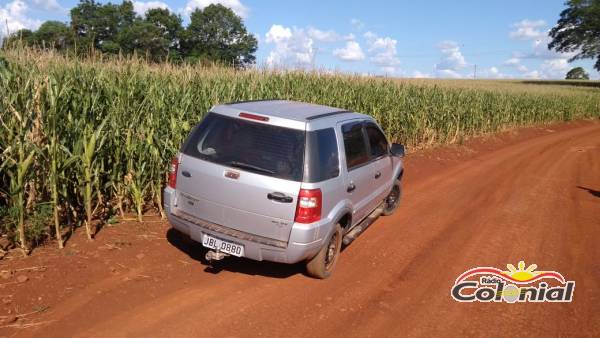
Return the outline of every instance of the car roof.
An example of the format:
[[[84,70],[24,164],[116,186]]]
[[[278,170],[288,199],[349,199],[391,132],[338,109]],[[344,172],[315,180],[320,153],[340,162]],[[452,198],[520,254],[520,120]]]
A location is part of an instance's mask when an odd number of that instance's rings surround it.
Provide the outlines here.
[[[249,101],[235,102],[217,105],[211,108],[211,112],[236,118],[243,112],[266,116],[270,117],[268,122],[260,122],[289,128],[305,130],[317,130],[330,127],[337,122],[353,119],[367,119],[375,121],[372,117],[366,115],[345,110],[338,108],[308,103],[285,100],[259,100],[255,101]]]
[[[304,122],[308,120],[311,120],[317,117],[321,117],[344,113],[352,113],[343,109],[328,106],[302,102],[285,100],[257,100],[255,101],[248,101],[236,102],[225,104],[229,107],[243,111],[286,119],[300,121]]]

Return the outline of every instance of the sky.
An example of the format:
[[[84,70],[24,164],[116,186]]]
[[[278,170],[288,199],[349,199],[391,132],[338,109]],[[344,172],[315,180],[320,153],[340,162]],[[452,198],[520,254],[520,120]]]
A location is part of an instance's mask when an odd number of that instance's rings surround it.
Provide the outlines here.
[[[147,1],[133,1],[136,10],[141,16],[148,8],[159,7],[168,8],[182,16],[185,25],[189,20],[189,14],[197,8],[203,8],[212,3],[220,3],[230,8],[243,19],[249,32],[258,38],[257,65],[264,67],[313,69],[370,75],[402,77],[466,78],[507,78],[562,79],[570,68],[581,66],[595,79],[600,79],[600,74],[592,68],[593,60],[567,62],[572,54],[559,54],[547,49],[549,30],[555,25],[564,6],[563,0],[493,1],[470,0],[454,1],[349,1],[201,0],[151,0]],[[77,4],[79,0],[0,0],[0,36],[21,28],[35,29],[46,20],[69,21],[69,9]]]

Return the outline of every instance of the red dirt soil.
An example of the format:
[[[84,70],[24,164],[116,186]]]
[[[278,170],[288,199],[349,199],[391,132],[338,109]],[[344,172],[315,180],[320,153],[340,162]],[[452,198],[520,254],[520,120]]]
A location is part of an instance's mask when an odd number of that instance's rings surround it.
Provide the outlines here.
[[[507,336],[511,335],[600,336],[600,123],[591,121],[524,129],[473,139],[461,145],[421,151],[407,156],[401,208],[391,217],[381,217],[342,253],[334,275],[325,281],[305,277],[303,267],[228,258],[212,269],[203,260],[205,249],[171,230],[166,222],[148,215],[144,223],[128,221],[101,229],[94,242],[88,242],[83,231],[77,231],[62,251],[52,243],[35,250],[27,259],[14,252],[0,262],[0,336],[89,337],[153,336],[407,336]],[[507,263],[537,264],[540,270],[555,270],[577,283],[573,303],[457,303],[449,293],[455,279],[464,271],[481,265],[504,269]]]

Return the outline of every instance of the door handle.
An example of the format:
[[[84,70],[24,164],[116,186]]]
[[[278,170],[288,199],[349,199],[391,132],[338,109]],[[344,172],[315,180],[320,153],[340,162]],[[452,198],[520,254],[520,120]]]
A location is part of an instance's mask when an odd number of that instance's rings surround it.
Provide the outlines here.
[[[191,177],[191,174],[187,171],[182,171],[182,175],[185,177],[189,177],[187,178]]]
[[[267,196],[268,199],[283,203],[292,203],[293,199],[293,198],[282,193],[278,192],[271,192],[273,193],[268,193]]]
[[[381,177],[381,172],[377,172],[374,177],[376,178],[374,179],[377,179]]]
[[[353,183],[349,183],[351,184],[347,187],[347,192],[349,192],[349,193],[355,190],[356,188],[356,187]]]

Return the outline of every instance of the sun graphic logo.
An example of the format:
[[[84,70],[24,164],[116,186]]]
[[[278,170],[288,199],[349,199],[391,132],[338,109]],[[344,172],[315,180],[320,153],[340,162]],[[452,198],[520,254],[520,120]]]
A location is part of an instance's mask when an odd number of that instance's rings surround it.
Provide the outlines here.
[[[509,303],[524,302],[572,302],[576,282],[566,280],[563,275],[556,271],[536,271],[538,265],[532,264],[527,267],[524,261],[519,261],[516,268],[511,264],[507,264],[508,271],[490,267],[476,267],[465,272],[458,277],[451,289],[451,296],[458,302],[505,302]]]
[[[540,274],[542,272],[534,272],[535,269],[537,269],[537,265],[533,264],[525,269],[525,264],[523,260],[518,263],[518,270],[511,264],[507,264],[508,271],[503,272],[508,275],[514,279],[522,282],[526,282],[534,278],[535,276]]]

